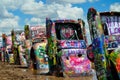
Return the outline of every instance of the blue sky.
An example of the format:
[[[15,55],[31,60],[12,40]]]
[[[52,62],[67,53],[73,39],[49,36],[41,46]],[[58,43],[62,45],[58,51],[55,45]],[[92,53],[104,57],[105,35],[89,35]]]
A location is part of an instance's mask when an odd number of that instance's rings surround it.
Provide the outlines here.
[[[45,19],[46,17],[50,17],[52,19],[73,19],[77,20],[77,18],[81,18],[86,22],[86,26],[87,26],[87,22],[86,18],[87,16],[87,12],[90,7],[93,7],[98,10],[97,11],[101,12],[108,11],[119,11],[120,13],[120,1],[118,0],[0,0],[1,1],[0,4],[0,34],[4,33],[9,34],[12,29],[24,29],[24,25],[26,24],[33,25],[40,25],[45,26]],[[87,31],[89,32],[89,30],[87,27]]]

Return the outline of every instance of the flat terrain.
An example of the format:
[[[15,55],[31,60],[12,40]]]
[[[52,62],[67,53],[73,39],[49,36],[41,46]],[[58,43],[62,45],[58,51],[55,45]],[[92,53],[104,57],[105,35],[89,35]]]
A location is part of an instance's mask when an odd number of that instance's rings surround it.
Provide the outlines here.
[[[92,80],[92,77],[91,76],[85,77],[69,77],[71,78],[67,77],[66,78],[62,77],[50,76],[41,75],[33,75],[33,74],[32,70],[23,68],[17,68],[19,67],[15,65],[11,65],[3,62],[0,62],[0,80]]]

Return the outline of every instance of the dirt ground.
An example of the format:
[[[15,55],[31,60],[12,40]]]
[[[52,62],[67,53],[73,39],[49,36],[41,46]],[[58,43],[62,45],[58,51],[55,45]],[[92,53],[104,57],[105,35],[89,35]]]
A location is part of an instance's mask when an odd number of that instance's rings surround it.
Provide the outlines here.
[[[85,77],[69,77],[71,78],[67,77],[58,77],[52,76],[38,75],[33,75],[33,74],[32,70],[23,68],[17,68],[19,67],[15,65],[11,65],[3,62],[0,62],[0,80],[92,80],[92,77],[91,76]]]

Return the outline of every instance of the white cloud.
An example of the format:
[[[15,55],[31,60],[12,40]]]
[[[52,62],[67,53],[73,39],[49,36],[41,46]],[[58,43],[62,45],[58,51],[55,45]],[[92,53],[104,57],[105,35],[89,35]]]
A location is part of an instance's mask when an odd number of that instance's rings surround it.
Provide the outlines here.
[[[83,13],[84,13],[82,8],[75,7],[71,7],[73,6],[69,4],[70,5],[62,6],[59,8],[58,7],[57,14],[58,14],[58,18],[63,18],[70,19],[68,18],[73,19],[78,19],[79,17],[82,18],[83,17]]]
[[[3,18],[1,19],[6,18],[11,18],[15,16],[13,14],[8,12],[4,7],[0,7],[1,13],[0,14],[0,18]]]
[[[51,3],[55,3],[64,4],[65,5],[67,3],[76,4],[88,2],[95,2],[100,0],[46,0],[46,3],[51,4]]]
[[[40,24],[41,22],[41,25],[45,25],[45,21],[46,17],[49,17],[53,19],[74,19],[83,18],[83,13],[84,13],[82,8],[74,7],[73,8],[71,4],[67,4],[65,7],[65,5],[57,4],[53,3],[49,5],[46,5],[42,3],[42,6],[38,8],[33,9],[35,8],[33,6],[29,4],[29,7],[27,3],[27,7],[25,7],[25,5],[21,8],[23,9],[25,10],[23,10],[25,14],[30,14],[36,17],[32,17],[31,19],[27,19],[24,21],[28,24],[34,25],[35,24]],[[33,4],[37,4],[36,6],[38,6],[39,2],[38,5],[37,3],[30,3]]]
[[[16,0],[1,0],[0,6],[1,4],[3,6],[7,9],[15,9],[15,5],[14,7],[15,3],[14,1]]]
[[[73,8],[72,3],[82,3],[87,1],[85,0],[46,0],[49,1],[53,2],[50,4],[46,4],[41,1],[37,2],[34,0],[1,0],[0,7],[0,16],[2,19],[0,21],[0,31],[4,28],[2,27],[6,28],[5,27],[9,29],[11,28],[14,26],[10,27],[12,26],[10,25],[15,25],[15,27],[19,27],[19,16],[14,15],[12,12],[13,10],[20,9],[24,14],[28,14],[32,16],[33,17],[29,19],[25,19],[25,23],[33,25],[31,24],[39,24],[37,23],[44,25],[45,25],[45,18],[48,17],[52,18],[53,19],[58,19],[62,18],[67,19],[72,19],[83,18],[83,14],[84,12],[82,8],[78,7],[74,7]],[[61,2],[64,3],[65,1],[65,6],[64,4],[60,4],[57,2]]]
[[[26,18],[25,23],[32,26],[36,25],[40,25],[45,26],[45,22],[44,24],[45,20],[44,22],[42,19],[34,17],[30,18],[32,19],[27,19]]]
[[[41,1],[37,3],[38,2],[32,1],[29,2],[27,2],[22,5],[21,10],[26,12],[27,14],[27,11],[31,11],[30,15],[31,13],[32,15],[32,11],[35,10],[37,11],[38,9],[38,12],[40,8],[44,7],[43,1],[42,3]]]
[[[13,28],[16,29],[20,28],[19,23],[18,25],[19,21],[19,16],[14,15],[12,12],[14,10],[18,9],[22,4],[24,0],[20,1],[22,0],[1,0],[0,5],[0,19],[1,17],[0,22],[0,34],[4,33],[9,34],[10,34],[10,32]]]
[[[19,21],[19,17],[15,16],[14,18],[8,18],[0,20],[0,32],[3,33],[7,33],[5,34],[11,33],[9,32],[13,29],[15,29],[19,28],[18,21]]]
[[[115,3],[110,6],[110,11],[115,11],[120,12],[120,3]]]
[[[4,6],[0,5],[0,18],[3,18],[1,19],[6,18],[13,18],[15,16],[13,14],[8,12],[6,8]]]
[[[37,3],[36,2],[32,2],[30,3],[24,4],[21,9],[25,14],[29,14],[39,18],[44,19],[47,17],[51,17],[52,19],[63,18],[68,18],[75,19],[81,17],[83,17],[83,13],[84,13],[82,8],[74,7],[70,4],[68,4],[64,5],[55,3],[47,4],[47,5],[41,2]]]
[[[85,0],[63,0],[61,1],[72,3],[82,3],[87,1]],[[59,0],[59,1],[60,1],[61,0]]]
[[[7,9],[14,10],[18,9],[25,3],[30,2],[35,0],[1,0],[0,5],[2,5]]]
[[[34,1],[30,1],[32,2],[26,3],[21,7],[21,9],[23,12],[23,13],[32,15],[36,17],[44,18],[48,16],[49,15],[53,14],[54,12],[54,7],[56,6],[49,5],[51,6],[46,5],[42,2],[41,1],[38,3]]]
[[[74,4],[79,3],[83,3],[87,1],[85,0],[46,0],[46,3],[51,4],[52,3],[56,3],[63,4],[70,3]]]

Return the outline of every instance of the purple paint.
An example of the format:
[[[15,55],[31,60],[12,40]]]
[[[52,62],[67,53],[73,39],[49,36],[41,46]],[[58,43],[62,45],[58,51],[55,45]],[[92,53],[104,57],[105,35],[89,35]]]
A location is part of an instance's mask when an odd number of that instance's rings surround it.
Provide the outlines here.
[[[119,20],[120,22],[120,17],[116,16],[101,16],[103,21],[101,21],[107,24],[108,31],[110,36],[111,35],[119,35],[120,33],[120,25],[119,27],[120,23]],[[105,18],[105,19],[104,20],[104,18]]]
[[[108,29],[110,34],[110,35],[119,34],[120,34],[120,27],[116,28],[118,27],[111,29],[113,28],[110,28]]]
[[[78,48],[85,49],[86,47],[85,41],[79,40],[81,41],[71,40],[62,40],[58,42],[60,44],[60,48]]]

